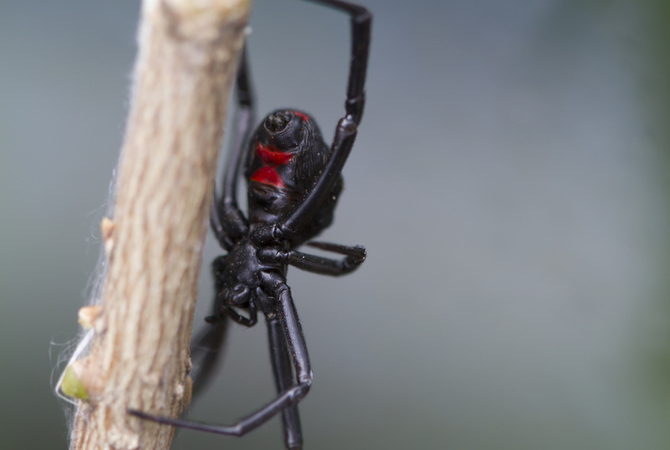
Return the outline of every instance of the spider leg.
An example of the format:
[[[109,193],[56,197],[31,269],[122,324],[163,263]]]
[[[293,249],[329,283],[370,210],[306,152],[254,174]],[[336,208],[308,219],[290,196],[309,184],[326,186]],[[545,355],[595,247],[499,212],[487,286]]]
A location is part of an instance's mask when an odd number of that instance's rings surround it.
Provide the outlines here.
[[[297,251],[291,250],[287,251],[274,248],[265,248],[259,251],[258,255],[260,260],[265,263],[276,263],[289,264],[299,269],[319,274],[333,276],[339,276],[348,274],[354,271],[364,262],[366,255],[365,248],[361,246],[346,246],[338,244],[311,241],[307,245],[324,250],[347,255],[342,260],[338,260],[312,255]]]
[[[215,189],[212,195],[212,199],[210,207],[210,227],[214,235],[221,247],[227,251],[229,251],[233,248],[234,244],[232,240],[223,226],[218,208],[219,201]]]
[[[216,294],[212,306],[212,314],[204,318],[207,323],[191,340],[191,358],[194,368],[190,375],[193,381],[193,397],[199,394],[209,382],[215,371],[216,366],[225,343],[226,334],[231,320],[244,326],[251,327],[257,322],[257,312],[256,305],[253,301],[249,301],[249,317],[243,316],[230,306],[224,303],[221,297]],[[227,255],[216,258],[212,263],[212,270],[215,280],[226,265],[228,259]],[[220,289],[218,280],[216,290]]]
[[[221,303],[219,296],[215,294],[212,306],[212,315],[205,318],[208,323],[199,332],[194,334],[191,340],[191,359],[193,363],[194,370],[192,370],[190,375],[193,382],[193,397],[203,390],[210,380],[220,356],[221,351],[224,346],[226,336],[230,321],[230,316],[226,314],[222,314],[222,310],[226,307]],[[211,268],[215,281],[218,275],[227,264],[228,256],[224,255],[217,258],[212,262]],[[219,287],[217,282],[216,288],[218,292]]]
[[[350,15],[352,36],[351,59],[345,107],[346,114],[338,122],[331,147],[332,153],[321,175],[303,201],[290,213],[278,223],[270,227],[258,227],[252,231],[254,241],[258,243],[265,243],[294,237],[306,224],[330,192],[342,169],[351,151],[363,113],[365,98],[364,87],[368,61],[372,15],[367,9],[362,6],[339,0],[309,0],[311,1],[338,9]]]
[[[153,415],[136,410],[128,409],[128,413],[137,417],[156,422],[189,429],[225,435],[242,436],[257,428],[288,407],[295,405],[308,393],[312,382],[312,374],[308,355],[302,331],[289,288],[286,284],[285,279],[280,274],[261,272],[263,286],[276,303],[277,313],[294,367],[297,384],[293,385],[282,392],[273,400],[255,412],[243,418],[231,426],[213,425]]]
[[[218,302],[215,302],[216,313],[205,318],[207,325],[201,329],[197,336],[191,340],[191,358],[197,368],[191,375],[193,383],[193,397],[197,396],[209,382],[215,372],[216,364],[223,349],[228,328],[231,320],[246,327],[253,327],[257,322],[257,309],[252,301],[249,306],[249,317],[242,316],[234,309],[228,306],[219,311]]]
[[[197,396],[204,388],[208,384],[211,377],[215,372],[216,365],[223,349],[228,328],[231,320],[246,327],[251,327],[257,323],[257,310],[252,301],[249,307],[249,317],[245,317],[241,315],[231,307],[226,307],[223,312],[219,311],[214,315],[207,316],[205,320],[208,324],[200,330],[197,336],[192,339],[191,344],[191,358],[197,368],[190,375],[193,382],[193,397]]]
[[[346,246],[339,244],[312,241],[305,244],[323,250],[346,255],[342,260],[335,260],[294,251],[289,255],[289,264],[300,269],[315,273],[332,276],[339,276],[348,274],[354,271],[365,261],[366,255],[365,247],[359,246]]]
[[[286,342],[279,318],[276,314],[266,317],[266,322],[268,333],[269,346],[274,378],[277,392],[281,393],[291,387],[292,383],[292,369]],[[301,448],[302,442],[302,434],[299,414],[297,405],[293,405],[286,408],[282,411],[282,419],[285,444],[287,449],[296,449]]]
[[[200,331],[191,341],[191,359],[195,369],[190,374],[193,384],[192,396],[195,397],[208,385],[215,371],[217,363],[221,356],[230,322],[229,318],[226,316],[221,318],[217,323],[203,327]]]
[[[212,206],[210,210],[210,224],[214,234],[224,249],[230,250],[235,242],[248,233],[248,223],[237,203],[237,184],[239,177],[240,169],[244,162],[244,145],[248,139],[254,119],[254,101],[245,49],[243,50],[236,77],[236,93],[238,104],[233,135],[233,144],[227,158],[223,181],[223,192],[221,198],[217,198],[215,189],[213,196]]]
[[[368,9],[360,5],[340,0],[307,0],[311,2],[325,5],[340,10],[349,14],[351,18],[352,36],[351,59],[348,82],[347,93],[347,99],[345,105],[347,115],[351,115],[356,124],[359,124],[363,113],[365,98],[364,90],[368,61],[372,15]]]

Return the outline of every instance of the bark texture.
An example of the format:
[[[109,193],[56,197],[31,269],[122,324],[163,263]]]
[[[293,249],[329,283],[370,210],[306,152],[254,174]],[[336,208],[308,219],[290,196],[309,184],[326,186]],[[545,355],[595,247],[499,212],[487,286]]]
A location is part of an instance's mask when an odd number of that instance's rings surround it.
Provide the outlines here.
[[[90,353],[79,365],[90,401],[79,401],[71,445],[71,449],[169,449],[174,428],[134,418],[126,413],[127,407],[162,415],[177,416],[190,401],[189,347],[198,276],[219,146],[221,141],[227,100],[243,41],[251,0],[144,0],[138,36],[139,51],[134,73],[130,111],[120,160],[112,225],[107,224],[106,248],[109,260],[101,308],[93,323],[95,334]]]

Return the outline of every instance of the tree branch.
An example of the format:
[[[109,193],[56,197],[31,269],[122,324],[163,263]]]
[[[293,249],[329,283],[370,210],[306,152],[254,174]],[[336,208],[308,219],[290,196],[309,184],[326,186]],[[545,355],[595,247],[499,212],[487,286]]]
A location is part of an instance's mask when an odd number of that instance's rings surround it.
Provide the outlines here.
[[[202,248],[207,230],[207,218],[228,96],[242,45],[251,0],[144,0],[138,36],[139,51],[134,73],[131,106],[120,160],[113,224],[105,223],[106,245],[109,260],[101,307],[93,322],[95,333],[89,356],[79,363],[79,377],[90,400],[79,402],[72,439],[71,449],[168,449],[173,435],[173,428],[138,419],[126,414],[127,407],[162,415],[178,416],[190,401],[189,346]]]

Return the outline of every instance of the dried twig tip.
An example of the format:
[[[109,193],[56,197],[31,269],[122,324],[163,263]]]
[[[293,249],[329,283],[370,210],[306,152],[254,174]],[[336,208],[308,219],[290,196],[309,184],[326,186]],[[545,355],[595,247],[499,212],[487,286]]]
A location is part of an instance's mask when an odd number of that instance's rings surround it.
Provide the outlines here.
[[[103,217],[100,225],[101,233],[104,245],[105,254],[109,257],[113,249],[114,242],[113,239],[113,233],[115,225],[113,221],[107,217]]]
[[[91,306],[86,306],[79,309],[78,314],[78,321],[83,329],[87,330],[93,327],[93,324],[99,315],[101,310],[101,305],[93,305]]]

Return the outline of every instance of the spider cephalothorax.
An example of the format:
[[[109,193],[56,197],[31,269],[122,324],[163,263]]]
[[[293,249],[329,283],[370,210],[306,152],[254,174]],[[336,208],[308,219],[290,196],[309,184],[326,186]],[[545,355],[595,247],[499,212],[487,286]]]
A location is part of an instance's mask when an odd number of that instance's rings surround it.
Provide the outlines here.
[[[212,265],[216,291],[211,314],[205,319],[210,325],[193,339],[192,349],[194,393],[200,391],[210,377],[224,341],[228,323],[232,321],[248,327],[256,325],[258,310],[265,316],[273,371],[278,397],[232,426],[208,425],[130,410],[132,415],[166,424],[227,435],[242,436],[278,414],[282,416],[286,448],[302,449],[302,435],[297,404],[309,391],[312,381],[312,372],[303,335],[286,277],[288,265],[323,275],[338,276],[353,272],[365,259],[365,248],[320,242],[307,242],[331,224],[335,207],[343,185],[341,171],[353,146],[363,111],[365,79],[370,36],[371,14],[364,7],[340,0],[313,0],[350,14],[353,39],[344,117],[338,122],[332,144],[326,144],[313,118],[304,112],[292,109],[277,110],[267,116],[254,132],[250,133],[253,120],[253,99],[246,59],[243,54],[238,71],[236,89],[239,106],[236,121],[234,144],[230,151],[223,179],[223,195],[219,198],[214,194],[210,217],[212,232],[227,254],[216,258]],[[247,218],[237,204],[236,186],[242,169],[248,185],[248,213]],[[303,244],[346,256],[339,260],[307,254],[295,249]]]

